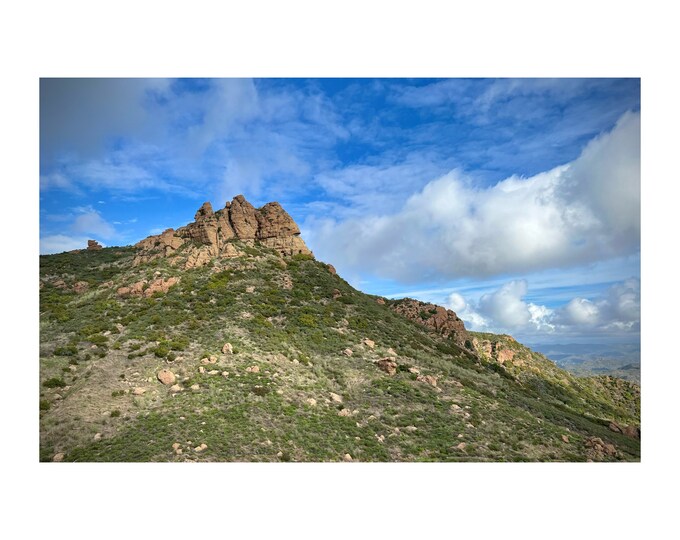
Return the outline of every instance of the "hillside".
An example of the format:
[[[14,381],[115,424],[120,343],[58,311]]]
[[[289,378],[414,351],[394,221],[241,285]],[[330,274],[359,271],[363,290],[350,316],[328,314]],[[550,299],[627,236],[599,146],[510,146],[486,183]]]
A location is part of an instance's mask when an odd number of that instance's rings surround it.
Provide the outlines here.
[[[331,266],[316,260],[300,238],[297,226],[276,202],[257,210],[239,196],[222,211],[203,205],[192,224],[149,238],[132,247],[101,248],[94,243],[82,251],[40,257],[40,451],[42,461],[639,461],[640,386],[610,377],[577,378],[507,336],[467,332],[453,311],[412,300],[394,301],[361,293],[342,279]]]

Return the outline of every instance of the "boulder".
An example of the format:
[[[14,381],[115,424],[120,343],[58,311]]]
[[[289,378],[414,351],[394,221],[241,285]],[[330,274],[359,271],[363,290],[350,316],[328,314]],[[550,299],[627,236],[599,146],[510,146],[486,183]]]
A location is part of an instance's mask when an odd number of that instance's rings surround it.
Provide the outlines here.
[[[625,426],[623,427],[622,428],[622,434],[623,434],[629,437],[637,439],[640,439],[640,428],[635,426]]]
[[[89,289],[89,285],[87,282],[83,281],[79,281],[75,283],[73,287],[73,291],[77,294],[81,294],[85,292]]]
[[[375,345],[375,342],[367,338],[365,338],[362,343],[367,347],[370,349],[374,349]]]
[[[100,250],[103,248],[102,247],[97,241],[93,240],[88,240],[87,243],[87,250],[91,251],[96,250]]]
[[[233,348],[231,344],[232,343],[225,343],[222,349],[222,353],[225,354],[233,354]]]
[[[350,357],[353,355],[353,351],[351,349],[347,348],[342,351],[343,356],[344,355]]]
[[[157,373],[157,377],[159,381],[165,385],[174,385],[176,381],[176,377],[174,373],[167,369],[162,369]]]
[[[437,387],[437,378],[433,376],[429,375],[420,375],[418,376],[417,377],[417,381],[424,382],[434,387]]]
[[[397,371],[397,363],[393,357],[387,357],[376,361],[375,364],[383,371],[391,375],[395,375]]]

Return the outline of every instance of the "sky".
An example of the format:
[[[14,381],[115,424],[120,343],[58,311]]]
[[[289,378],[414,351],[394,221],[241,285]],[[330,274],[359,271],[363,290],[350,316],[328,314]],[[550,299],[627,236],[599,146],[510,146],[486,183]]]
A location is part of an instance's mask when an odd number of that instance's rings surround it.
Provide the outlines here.
[[[40,252],[46,254],[84,247],[90,237],[108,246],[132,244],[149,235],[187,224],[204,200],[219,208],[240,193],[256,206],[278,200],[300,226],[303,237],[318,259],[333,264],[341,276],[364,292],[393,298],[412,297],[453,308],[471,330],[507,333],[526,343],[640,343],[640,83],[639,79],[42,79],[40,85]]]

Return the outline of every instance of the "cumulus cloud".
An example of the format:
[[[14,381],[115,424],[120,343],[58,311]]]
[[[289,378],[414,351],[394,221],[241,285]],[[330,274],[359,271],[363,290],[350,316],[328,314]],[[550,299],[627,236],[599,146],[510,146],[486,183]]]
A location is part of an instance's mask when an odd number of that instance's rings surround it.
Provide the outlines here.
[[[528,283],[524,280],[514,280],[506,283],[493,292],[482,295],[477,301],[468,300],[458,293],[451,293],[444,305],[457,313],[469,329],[479,331],[518,333],[525,335],[558,334],[567,336],[574,333],[585,334],[618,334],[639,332],[640,318],[640,284],[638,279],[632,278],[611,286],[593,298],[575,297],[560,306],[553,308],[525,301],[525,297],[529,291]]]
[[[527,304],[521,298],[527,294],[527,282],[524,280],[516,280],[505,284],[498,290],[492,294],[483,295],[480,299],[479,304],[479,309],[481,313],[487,316],[502,326],[511,328],[516,327],[521,327],[527,324],[531,317]]]
[[[599,318],[599,310],[597,306],[587,299],[583,298],[576,298],[572,300],[565,306],[560,314],[560,318],[562,322],[568,325],[593,325],[597,323]]]
[[[485,276],[532,271],[591,262],[638,252],[640,243],[640,117],[638,113],[626,113],[611,131],[591,141],[575,161],[529,178],[510,177],[490,187],[477,189],[461,170],[455,170],[431,182],[410,198],[399,212],[389,215],[370,215],[340,222],[321,219],[308,226],[313,232],[309,242],[318,256],[332,261],[341,270],[349,273],[369,268],[383,277],[409,282],[430,278],[447,279],[468,276]]]
[[[580,297],[575,298],[555,313],[554,319],[557,324],[563,327],[584,328],[596,329],[600,331],[639,331],[640,317],[640,279],[632,278],[612,286],[600,297],[592,300]]]

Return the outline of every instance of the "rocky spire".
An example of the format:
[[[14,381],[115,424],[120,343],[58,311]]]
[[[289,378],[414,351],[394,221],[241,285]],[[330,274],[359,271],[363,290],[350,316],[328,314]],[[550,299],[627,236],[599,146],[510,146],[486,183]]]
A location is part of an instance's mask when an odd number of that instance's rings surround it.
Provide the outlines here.
[[[291,217],[278,202],[271,202],[258,209],[248,202],[243,195],[238,195],[222,209],[215,212],[209,202],[204,203],[196,213],[193,222],[176,230],[168,229],[160,235],[151,236],[135,245],[142,250],[137,258],[137,263],[151,260],[160,256],[170,257],[187,241],[191,241],[196,245],[198,251],[194,250],[191,266],[200,266],[216,256],[228,257],[241,255],[231,240],[236,239],[249,243],[258,242],[265,246],[276,250],[283,256],[311,253],[300,236],[300,229]]]

